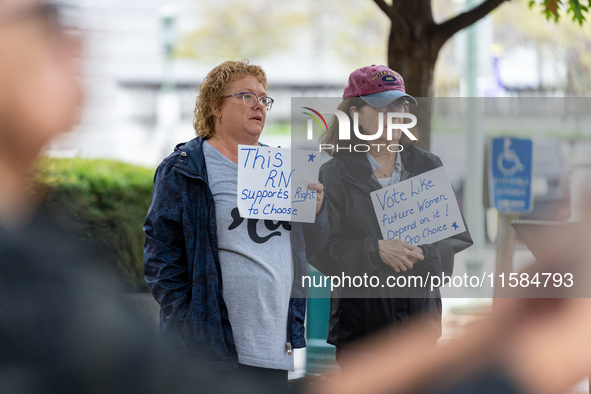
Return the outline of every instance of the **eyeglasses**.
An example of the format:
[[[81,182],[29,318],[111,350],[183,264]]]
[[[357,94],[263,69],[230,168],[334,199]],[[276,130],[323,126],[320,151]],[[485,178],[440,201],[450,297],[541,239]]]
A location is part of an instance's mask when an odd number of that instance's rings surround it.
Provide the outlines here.
[[[222,98],[226,98],[241,95],[244,103],[248,107],[252,107],[256,106],[259,99],[265,107],[267,111],[270,111],[274,102],[272,98],[265,96],[260,98],[255,94],[251,92],[242,92],[222,97]]]
[[[408,113],[410,110],[410,104],[408,101],[404,100],[400,100],[389,103],[388,105],[381,107],[375,107],[377,108],[379,112],[401,112]]]

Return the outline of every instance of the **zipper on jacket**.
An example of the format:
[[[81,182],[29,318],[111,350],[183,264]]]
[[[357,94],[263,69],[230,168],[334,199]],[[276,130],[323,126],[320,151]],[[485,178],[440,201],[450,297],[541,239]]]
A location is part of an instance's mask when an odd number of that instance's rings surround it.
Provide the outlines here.
[[[291,311],[293,299],[290,298],[288,309],[287,331],[287,338],[286,347],[287,353],[288,355],[292,355],[291,333]]]
[[[286,344],[287,351],[288,355],[292,355],[292,347],[291,342],[288,341]]]

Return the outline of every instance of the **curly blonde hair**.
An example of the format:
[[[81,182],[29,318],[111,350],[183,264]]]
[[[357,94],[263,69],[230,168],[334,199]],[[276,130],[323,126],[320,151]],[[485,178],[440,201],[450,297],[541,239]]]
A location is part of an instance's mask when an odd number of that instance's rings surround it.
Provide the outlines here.
[[[247,75],[253,75],[263,86],[266,91],[268,86],[265,72],[259,65],[250,65],[247,59],[242,61],[225,61],[211,70],[197,89],[197,96],[194,114],[194,120],[193,124],[197,136],[206,139],[212,137],[215,133],[214,127],[215,123],[215,117],[211,108],[211,103],[215,106],[221,105],[224,93],[228,85],[233,81],[242,78]]]

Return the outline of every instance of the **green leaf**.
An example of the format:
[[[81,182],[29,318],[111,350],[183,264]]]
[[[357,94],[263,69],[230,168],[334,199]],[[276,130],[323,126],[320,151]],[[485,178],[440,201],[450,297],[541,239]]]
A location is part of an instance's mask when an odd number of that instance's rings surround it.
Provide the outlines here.
[[[589,12],[588,11],[588,7],[587,7],[580,3],[580,0],[569,0],[569,4],[568,13],[572,13],[572,20],[579,23],[582,26],[586,19],[584,14]]]

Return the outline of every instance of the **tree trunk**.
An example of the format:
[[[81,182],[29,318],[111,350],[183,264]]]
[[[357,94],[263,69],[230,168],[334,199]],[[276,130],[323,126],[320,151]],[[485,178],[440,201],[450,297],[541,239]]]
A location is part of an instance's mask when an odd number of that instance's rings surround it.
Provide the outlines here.
[[[435,64],[438,56],[439,48],[429,44],[421,40],[409,40],[405,43],[401,45],[400,39],[391,33],[389,40],[388,63],[390,67],[400,73],[404,79],[407,92],[412,95],[418,97],[432,97],[433,93],[433,77]]]
[[[393,2],[394,11],[400,18],[393,19],[388,44],[388,66],[401,74],[405,82],[406,91],[419,100],[419,106],[412,111],[418,118],[417,128],[420,136],[418,146],[429,150],[430,142],[431,99],[433,95],[433,78],[435,65],[439,51],[443,43],[434,34],[435,23],[431,13],[430,0],[414,0],[401,2]],[[404,23],[412,20],[412,24]]]
[[[384,0],[373,0],[392,22],[388,45],[388,66],[401,74],[405,81],[406,91],[418,99],[420,106],[413,110],[418,119],[419,132],[421,136],[419,146],[429,150],[430,146],[430,134],[431,104],[433,93],[433,78],[435,65],[439,51],[445,42],[458,31],[473,24],[507,0],[484,0],[476,6],[469,10],[438,24],[433,19],[431,7],[431,0],[392,0],[390,5]]]
[[[434,44],[432,39],[407,37],[403,41],[393,28],[389,38],[388,63],[389,67],[401,74],[404,79],[406,92],[418,99],[420,105],[411,111],[418,117],[417,127],[420,137],[418,145],[424,149],[429,150],[430,146],[430,132],[431,104],[433,93],[433,78],[435,65],[440,47]]]

